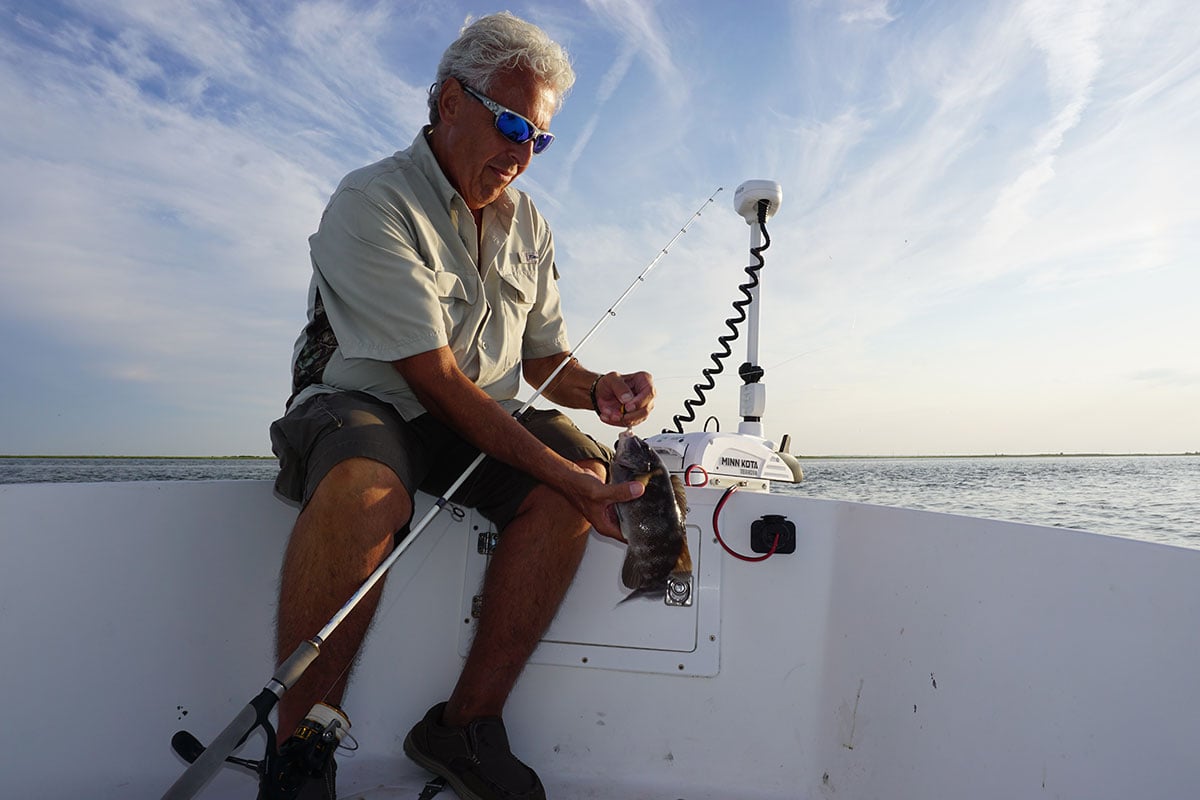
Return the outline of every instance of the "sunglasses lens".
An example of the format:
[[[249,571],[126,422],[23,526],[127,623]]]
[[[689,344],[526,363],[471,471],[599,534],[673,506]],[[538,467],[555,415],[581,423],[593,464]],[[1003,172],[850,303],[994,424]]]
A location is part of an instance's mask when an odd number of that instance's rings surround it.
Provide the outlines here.
[[[503,112],[496,117],[496,127],[504,137],[517,144],[522,144],[528,141],[532,135],[532,130],[526,121],[518,115],[508,112]]]
[[[534,128],[522,117],[514,113],[506,111],[499,114],[496,118],[496,128],[507,139],[517,144],[524,144],[533,138],[533,153],[538,154],[545,150],[555,138],[551,133],[534,134]]]

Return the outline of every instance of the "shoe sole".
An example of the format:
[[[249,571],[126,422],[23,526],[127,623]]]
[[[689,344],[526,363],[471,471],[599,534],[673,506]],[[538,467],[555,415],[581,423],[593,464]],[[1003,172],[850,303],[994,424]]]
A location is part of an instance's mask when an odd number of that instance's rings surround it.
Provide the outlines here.
[[[445,779],[462,800],[488,800],[467,787],[458,776],[442,764],[427,757],[417,749],[410,732],[403,744],[403,750],[408,757],[420,766],[428,771]]]

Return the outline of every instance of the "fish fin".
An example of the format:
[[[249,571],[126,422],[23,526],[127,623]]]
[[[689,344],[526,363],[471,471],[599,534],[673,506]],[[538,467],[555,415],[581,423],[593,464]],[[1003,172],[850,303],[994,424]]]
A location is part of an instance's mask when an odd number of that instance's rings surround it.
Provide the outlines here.
[[[660,587],[650,587],[638,589],[633,591],[617,603],[617,607],[632,600],[640,599],[660,600],[664,597],[666,590],[665,585]]]
[[[671,474],[670,478],[674,493],[675,498],[679,511],[681,520],[686,519],[687,508],[687,500],[686,487],[678,475]]]
[[[625,559],[622,566],[621,577],[622,582],[626,588],[634,589],[642,584],[642,571],[638,569],[637,561],[633,558],[632,553],[627,551]]]
[[[693,569],[692,561],[686,538],[686,535],[683,540],[679,556],[672,573],[685,573],[689,575],[692,573]]]

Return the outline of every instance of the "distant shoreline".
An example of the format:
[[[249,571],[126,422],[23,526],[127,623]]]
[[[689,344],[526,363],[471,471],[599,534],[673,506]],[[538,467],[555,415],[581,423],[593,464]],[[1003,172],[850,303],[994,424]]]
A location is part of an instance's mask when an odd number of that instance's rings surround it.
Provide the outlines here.
[[[1023,458],[1111,458],[1134,457],[1191,457],[1200,456],[1200,452],[1153,453],[1020,453],[972,454],[960,455],[946,454],[902,455],[799,455],[794,457],[800,460],[842,460],[865,459],[986,459]]]
[[[9,459],[47,459],[80,460],[84,459],[109,460],[262,460],[276,461],[274,456],[233,455],[227,456],[167,456],[161,455],[155,456],[133,455],[26,455],[0,454],[0,458]]]
[[[1200,457],[1200,452],[1189,451],[1174,453],[1012,453],[949,455],[944,454],[900,455],[870,454],[864,455],[795,455],[798,460],[908,459],[994,459],[1011,458],[1109,458],[1132,457]],[[1,459],[46,459],[79,460],[85,459],[106,460],[216,460],[275,461],[275,456],[234,455],[226,456],[170,456],[114,455],[52,455],[0,454]]]

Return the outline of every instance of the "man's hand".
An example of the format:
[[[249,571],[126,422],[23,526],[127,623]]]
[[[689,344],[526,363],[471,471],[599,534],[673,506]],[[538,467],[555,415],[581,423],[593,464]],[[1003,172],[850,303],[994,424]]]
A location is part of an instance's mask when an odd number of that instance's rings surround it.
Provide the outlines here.
[[[626,542],[620,530],[614,508],[615,504],[635,499],[644,493],[644,487],[639,482],[630,482],[612,485],[606,484],[590,472],[582,469],[579,478],[571,483],[569,491],[563,491],[564,496],[585,516],[599,534],[624,542]]]
[[[600,419],[607,424],[624,427],[632,427],[646,420],[654,405],[655,391],[651,375],[645,371],[624,375],[614,372],[610,372],[601,376],[595,387],[595,396],[596,406]]]

